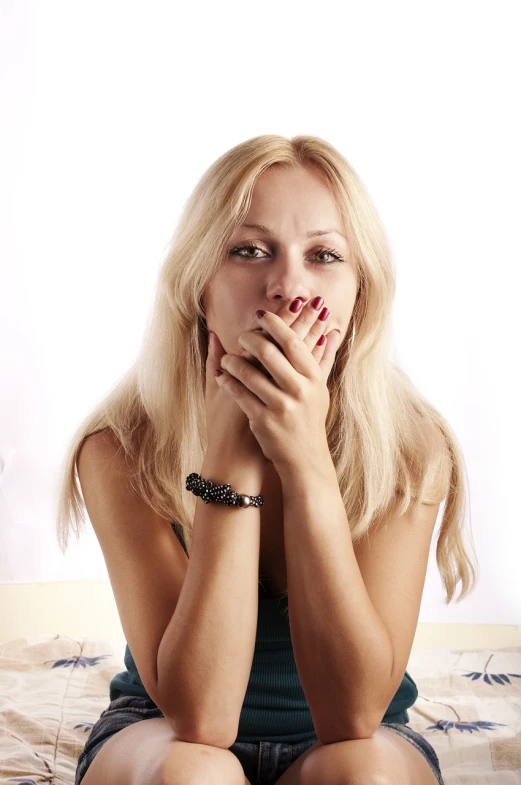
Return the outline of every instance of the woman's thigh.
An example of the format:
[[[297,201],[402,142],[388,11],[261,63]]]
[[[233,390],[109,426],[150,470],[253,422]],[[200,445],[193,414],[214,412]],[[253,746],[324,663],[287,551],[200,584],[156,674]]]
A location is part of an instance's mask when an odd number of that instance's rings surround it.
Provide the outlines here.
[[[147,699],[124,696],[113,701],[100,717],[93,727],[84,749],[79,756],[74,785],[153,785],[163,784],[174,785],[194,782],[203,782],[206,774],[211,774],[212,778],[235,785],[248,785],[241,764],[235,755],[227,750],[203,744],[188,743],[177,739],[167,720],[153,702]]]

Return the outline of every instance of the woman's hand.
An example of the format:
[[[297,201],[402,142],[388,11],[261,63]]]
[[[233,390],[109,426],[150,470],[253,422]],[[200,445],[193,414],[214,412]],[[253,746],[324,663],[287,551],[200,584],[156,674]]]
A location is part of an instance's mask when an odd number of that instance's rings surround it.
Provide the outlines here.
[[[327,381],[342,339],[339,330],[329,332],[323,344],[317,347],[317,341],[327,330],[327,313],[324,322],[317,318],[328,310],[321,305],[317,311],[309,302],[301,311],[297,319],[288,325],[295,317],[287,307],[278,315],[267,311],[258,322],[273,340],[254,330],[241,333],[238,339],[239,345],[256,358],[270,376],[239,355],[225,353],[221,359],[222,375],[216,378],[219,386],[230,394],[248,418],[251,430],[258,442],[265,457],[272,462],[279,475],[287,468],[322,457],[329,452],[325,427],[330,399]]]
[[[209,343],[206,364],[206,386],[205,395],[207,436],[208,434],[207,456],[213,457],[218,456],[221,462],[224,478],[234,462],[242,467],[258,474],[260,483],[268,463],[257,440],[251,431],[249,421],[244,412],[216,381],[215,371],[220,368],[221,359],[225,351],[216,333],[211,331],[211,342]],[[226,478],[222,482],[229,482]]]

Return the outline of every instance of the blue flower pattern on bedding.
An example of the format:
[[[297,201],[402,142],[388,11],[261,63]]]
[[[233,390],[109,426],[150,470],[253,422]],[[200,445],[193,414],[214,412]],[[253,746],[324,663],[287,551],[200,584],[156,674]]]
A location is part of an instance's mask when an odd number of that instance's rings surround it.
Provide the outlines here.
[[[13,641],[0,645],[4,665],[0,677],[4,679],[0,699],[4,718],[13,717],[4,727],[3,741],[0,733],[0,781],[14,785],[31,785],[54,779],[56,766],[70,766],[84,746],[103,709],[108,707],[107,682],[120,664],[120,655],[111,642],[71,638],[65,635],[51,635]],[[479,775],[494,781],[494,775],[513,777],[520,771],[519,765],[521,721],[519,713],[512,712],[521,702],[521,648],[413,652],[411,666],[420,673],[418,697],[422,704],[412,709],[411,726],[434,745],[444,772],[444,754],[449,775],[471,785],[478,771],[470,736],[479,736],[489,751],[479,765]],[[31,673],[34,700],[27,702],[25,673]],[[454,756],[454,748],[466,745],[469,749],[462,749]],[[14,757],[19,754],[20,765],[13,767]]]

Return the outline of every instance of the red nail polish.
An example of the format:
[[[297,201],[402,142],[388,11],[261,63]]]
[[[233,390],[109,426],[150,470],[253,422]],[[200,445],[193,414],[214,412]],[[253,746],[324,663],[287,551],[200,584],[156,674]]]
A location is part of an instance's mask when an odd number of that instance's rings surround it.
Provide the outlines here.
[[[318,317],[319,320],[324,321],[326,320],[330,313],[329,309],[325,306],[320,313]]]
[[[255,312],[257,313],[256,314],[257,318],[262,318],[265,314],[266,312],[263,310],[259,310]]]
[[[290,305],[289,309],[292,313],[296,313],[299,311],[303,304],[303,302],[300,298],[296,298]]]
[[[318,346],[322,346],[324,344],[325,340],[325,335],[323,334],[318,340],[316,345]]]

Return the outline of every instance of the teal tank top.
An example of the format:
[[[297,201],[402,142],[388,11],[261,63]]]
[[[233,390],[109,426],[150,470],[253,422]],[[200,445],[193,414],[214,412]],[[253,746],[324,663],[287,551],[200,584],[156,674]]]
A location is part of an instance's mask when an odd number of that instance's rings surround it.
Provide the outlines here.
[[[258,615],[255,648],[249,680],[241,711],[236,742],[247,742],[269,741],[290,744],[317,739],[310,711],[300,681],[292,648],[288,612],[288,597],[261,596],[258,602]],[[124,656],[125,670],[115,675],[110,682],[110,702],[124,695],[150,698],[143,685],[127,643]],[[409,720],[408,709],[416,702],[418,691],[416,684],[407,671],[381,722],[407,724]],[[188,556],[181,528],[177,523],[171,524],[185,552]]]

